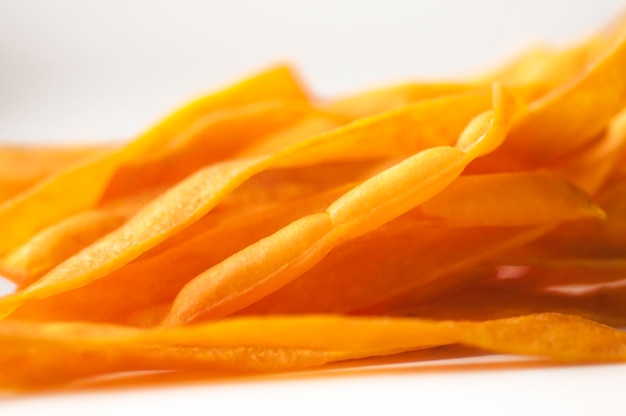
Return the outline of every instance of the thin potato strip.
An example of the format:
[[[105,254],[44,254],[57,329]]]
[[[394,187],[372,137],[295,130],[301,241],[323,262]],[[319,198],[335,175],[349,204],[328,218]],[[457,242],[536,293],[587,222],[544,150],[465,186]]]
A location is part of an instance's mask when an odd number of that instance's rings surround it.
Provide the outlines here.
[[[154,155],[149,154],[123,164],[112,178],[102,198],[103,203],[150,189],[163,189],[171,186],[203,167],[222,160],[226,160],[243,149],[254,145],[256,141],[275,143],[274,134],[278,133],[281,140],[293,142],[326,131],[339,125],[332,116],[315,111],[306,103],[274,100],[254,103],[248,105],[211,112],[195,121],[175,138],[176,142],[169,145],[166,150],[161,150]],[[307,123],[313,117],[317,123]],[[269,148],[274,151],[280,148]]]
[[[598,61],[572,82],[554,90],[542,98],[532,103],[528,113],[515,124],[503,150],[514,151],[520,157],[525,157],[537,162],[548,160],[561,155],[565,155],[581,147],[600,133],[614,115],[626,106],[626,78],[622,76],[626,69],[626,30],[622,28],[620,35],[615,37],[613,44],[606,53],[600,55]]]
[[[24,192],[0,204],[0,225],[3,231],[3,237],[0,241],[0,253],[4,253],[24,243],[43,228],[62,220],[68,216],[76,214],[93,206],[99,200],[102,190],[95,184],[106,183],[110,178],[115,165],[113,161],[118,151],[108,151],[104,156],[98,155],[78,162],[46,178]],[[49,202],[54,200],[54,204],[44,209],[40,208]],[[65,196],[69,189],[74,189],[69,198]]]
[[[606,236],[602,229],[605,221],[589,220],[583,220],[557,226],[543,237],[532,243],[513,251],[502,258],[503,264],[520,265],[539,265],[551,263],[556,265],[561,264],[575,264],[576,259],[596,259],[600,261],[607,261],[626,256],[626,250],[605,240]]]
[[[452,272],[470,267],[504,252],[529,243],[544,234],[558,222],[602,214],[590,200],[579,192],[570,193],[570,186],[556,178],[540,174],[508,174],[501,177],[494,175],[496,188],[491,188],[489,180],[475,181],[484,178],[461,177],[438,195],[392,223],[343,246],[338,250],[330,253],[323,261],[288,285],[246,309],[242,313],[253,313],[353,312],[410,290],[422,290],[424,284],[445,278]],[[533,206],[512,207],[500,213],[493,209],[502,205],[493,202],[494,193],[505,201],[512,200],[518,204],[526,195],[524,179],[531,179],[530,186],[547,189],[546,201],[555,196],[558,208],[549,215],[548,211],[532,213]],[[434,228],[419,216],[427,205],[433,214],[446,218],[438,226],[449,226],[445,221],[457,222],[457,207],[465,213],[465,224],[475,228]],[[574,200],[570,200],[570,209],[562,210],[573,215],[569,217],[559,210],[565,207],[559,204],[574,195]],[[502,225],[503,221],[517,228],[477,228],[481,226]],[[512,177],[519,179],[520,193],[516,195]],[[520,228],[525,225],[544,225],[538,228]],[[565,195],[557,189],[564,185]],[[468,218],[473,208],[475,212],[474,217]],[[436,207],[442,208],[441,212],[434,211]],[[515,217],[515,211],[519,211],[519,217]],[[545,178],[548,186],[543,188]],[[451,210],[452,201],[457,201]],[[484,209],[486,217],[480,215]]]
[[[530,259],[535,258],[540,264],[546,257],[557,261],[561,259],[584,258],[611,259],[626,257],[626,179],[610,181],[595,197],[598,204],[606,214],[606,219],[602,221],[591,219],[574,222],[565,226],[559,226],[535,243],[521,248],[510,254],[509,258],[512,262],[516,259]]]
[[[285,67],[279,67],[251,78],[215,94],[201,98],[182,108],[124,147],[73,165],[49,177],[32,188],[10,200],[0,204],[0,226],[3,232],[3,237],[0,241],[0,254],[5,252],[24,242],[41,229],[74,214],[95,206],[118,167],[125,161],[158,151],[169,140],[200,117],[212,111],[262,100],[281,98],[288,99],[303,99],[303,93]],[[40,207],[50,201],[56,201],[44,211]],[[68,192],[72,197],[65,197]]]
[[[305,217],[289,225],[271,236],[248,247],[194,279],[181,290],[164,322],[168,326],[184,324],[202,318],[218,318],[235,312],[259,300],[287,284],[319,262],[334,246],[363,234],[386,223],[434,196],[451,183],[472,160],[496,148],[503,139],[517,109],[515,99],[496,87],[494,91],[494,111],[487,113],[489,119],[479,115],[468,127],[458,140],[458,148],[448,147],[435,147],[422,151],[379,174],[374,176],[348,192],[329,206],[326,212]]]
[[[135,213],[145,204],[164,191],[166,187],[215,159],[227,156],[229,151],[233,151],[245,145],[247,140],[256,139],[264,133],[282,125],[293,123],[310,109],[300,104],[272,102],[254,104],[231,110],[212,113],[195,122],[179,139],[184,145],[171,146],[171,152],[162,152],[152,161],[141,160],[129,165],[122,165],[108,186],[100,204],[103,208],[102,215],[121,215],[127,217]],[[72,249],[62,250],[63,254],[55,257],[48,256],[48,261],[27,279],[29,283],[66,259],[95,240],[94,226],[82,227],[83,235],[79,234],[78,223],[74,222],[75,232],[67,234],[67,226],[61,225]],[[280,134],[281,139],[294,141],[303,135],[318,133],[338,125],[328,117],[318,116],[316,125],[307,123],[295,129],[288,129]],[[21,273],[19,263],[25,265],[23,261],[15,258],[14,254],[7,254],[11,259],[6,271],[9,278]],[[53,238],[48,229],[58,230],[53,232],[57,246],[63,246],[59,226],[55,224],[39,232],[49,238]],[[25,250],[19,247],[12,251],[24,254],[34,248],[30,242],[42,249],[42,239],[36,236],[27,243]],[[48,250],[46,254],[54,256],[55,252]],[[212,151],[212,147],[217,147],[218,151]],[[81,218],[81,212],[75,216]],[[98,237],[104,236],[104,231]]]
[[[625,333],[597,323],[577,317],[568,315],[548,313],[516,317],[500,320],[487,321],[476,325],[470,325],[460,337],[459,342],[491,351],[502,353],[538,356],[561,362],[623,362],[626,358],[626,347],[624,343]],[[577,333],[582,339],[571,335]]]
[[[604,208],[607,213],[607,220],[602,231],[606,238],[607,245],[613,248],[621,253],[626,254],[626,176],[622,178],[614,181],[607,186],[603,190],[597,197],[598,203]]]
[[[151,188],[140,190],[132,194],[122,195],[112,198],[108,198],[101,201],[96,209],[91,210],[119,216],[127,219],[131,218],[139,212],[143,208],[160,195],[164,193],[168,189],[165,185],[164,187],[156,186]]]
[[[102,151],[111,146],[87,146],[49,147],[21,146],[4,144],[0,146],[0,182],[15,180],[34,182],[63,167],[78,160]]]
[[[626,150],[626,110],[623,110],[614,117],[608,127],[608,131],[596,142],[582,149],[571,157],[570,159],[555,166],[554,169],[563,174],[576,185],[590,194],[595,194],[600,190],[607,180],[619,166],[619,160],[620,154]]]
[[[253,346],[345,350],[377,350],[381,353],[388,348],[396,351],[402,348],[407,350],[458,342],[498,352],[541,356],[560,361],[626,361],[626,333],[578,317],[556,314],[537,314],[508,319],[479,322],[449,321],[429,321],[406,319],[372,318],[356,318],[318,315],[297,317],[255,318],[239,318],[193,327],[177,328],[152,332],[159,335],[145,337],[152,342],[170,338],[180,345],[225,346]]]
[[[52,342],[38,342],[37,345],[26,343],[6,345],[0,355],[0,360],[3,364],[3,371],[0,375],[0,390],[23,391],[38,390],[62,386],[70,382],[87,378],[103,374],[134,371],[176,370],[181,371],[208,372],[207,376],[213,375],[224,377],[228,374],[291,371],[313,367],[354,355],[329,351],[317,351],[298,349],[280,349],[247,347],[235,348],[208,348],[169,346],[149,346],[108,344],[105,348],[99,345],[82,344],[74,346]]]
[[[615,35],[608,36],[594,36],[578,44],[562,50],[540,45],[532,46],[501,68],[485,76],[479,78],[479,82],[489,82],[498,81],[508,86],[530,86],[535,99],[539,99],[551,90],[572,81],[589,67],[607,47],[610,42]]]
[[[336,161],[341,162],[377,159],[385,157],[397,158],[411,155],[421,150],[436,146],[453,146],[471,119],[489,109],[493,104],[493,93],[487,89],[482,89],[418,102],[393,111],[360,119],[344,127],[295,145],[280,155],[275,162],[276,167],[286,167]],[[239,155],[246,157],[262,153],[252,147]]]
[[[19,178],[8,178],[0,178],[0,203],[10,199],[15,196],[24,191],[35,184],[39,179]]]
[[[453,99],[433,100],[432,107],[424,101],[398,111],[355,123],[292,145],[276,153],[254,158],[230,160],[201,169],[154,201],[123,226],[84,251],[80,257],[72,257],[26,290],[0,299],[0,316],[5,315],[28,298],[42,298],[87,284],[117,269],[202,217],[229,194],[251,177],[271,167],[303,166],[349,160],[358,160],[405,155],[430,147],[433,143],[454,141],[448,134],[456,134],[462,122],[466,122],[463,108],[475,110],[482,107],[486,96],[464,95]],[[439,114],[441,123],[415,124],[413,130],[400,132],[396,123],[407,123],[411,120],[419,119],[425,115]],[[434,152],[444,152],[460,160],[457,169],[461,170],[469,161],[477,156],[477,150],[472,150],[467,153],[453,148],[443,149]],[[503,92],[496,86],[494,100],[503,100]],[[444,117],[451,116],[458,124],[452,123]],[[466,107],[458,106],[463,101]],[[483,146],[479,142],[475,149]]]
[[[252,143],[244,148],[239,149],[237,156],[249,157],[274,153],[297,143],[326,132],[329,132],[335,128],[347,123],[347,120],[327,112],[322,112],[318,110],[298,123],[286,129],[279,131]]]
[[[165,160],[162,156],[150,164],[143,163],[133,166],[123,166],[114,177],[105,194],[101,203],[102,208],[99,220],[95,219],[92,212],[80,213],[45,229],[22,246],[15,249],[5,256],[4,267],[0,266],[0,271],[10,278],[19,280],[22,286],[29,284],[69,257],[115,228],[103,217],[130,217],[151,200],[164,191],[166,185],[205,164],[211,159],[228,152],[223,145],[219,152],[211,152],[204,138],[201,143],[188,143],[184,150],[169,155]],[[233,127],[243,131],[239,133],[229,134],[236,137],[228,146],[234,146],[233,142],[240,143],[252,129],[254,118],[258,116],[268,127],[273,124],[267,121],[268,117],[279,117],[278,124],[283,123],[280,117],[297,117],[301,110],[290,105],[283,111],[281,107],[274,103],[259,103],[231,111],[227,117],[210,115],[198,123],[200,129],[206,129],[207,125],[212,129],[219,128],[224,138],[225,123],[234,123]],[[270,134],[269,141],[278,146],[278,141],[294,141],[298,137],[302,137],[335,127],[338,124],[327,117],[318,116],[285,131],[274,137]],[[211,131],[198,132],[198,127],[187,133],[192,140],[200,137],[206,137]],[[43,240],[51,240],[60,250],[54,250]],[[262,130],[257,123],[254,135],[261,134]],[[70,224],[74,231],[68,232]],[[117,225],[121,225],[121,221],[117,221]]]
[[[108,186],[101,204],[109,209],[103,209],[99,220],[95,219],[91,213],[79,213],[74,216],[78,220],[66,220],[48,227],[6,256],[4,272],[10,278],[26,279],[28,284],[67,258],[105,234],[106,224],[110,224],[102,217],[134,214],[143,205],[163,191],[167,186],[188,175],[212,160],[227,156],[231,152],[246,144],[247,140],[255,139],[266,131],[270,131],[278,126],[293,123],[309,108],[298,104],[275,102],[261,102],[231,110],[214,112],[198,120],[177,139],[181,142],[172,147],[170,152],[161,152],[151,163],[142,160],[130,165],[122,165]],[[42,265],[37,270],[27,271],[26,257],[33,253],[37,256],[36,251],[43,252],[39,259]],[[51,240],[60,250],[55,250],[43,240]],[[98,227],[94,221],[101,221],[103,227]],[[64,249],[64,235],[69,245]],[[107,231],[111,231],[115,227],[108,227]],[[214,145],[218,151],[211,151]],[[72,233],[68,228],[73,227]]]
[[[560,362],[626,362],[626,333],[603,325],[626,327],[626,14],[588,39],[565,49],[534,47],[497,70],[467,82],[402,83],[320,103],[311,101],[287,67],[276,67],[186,105],[126,145],[79,148],[27,148],[0,146],[0,270],[19,284],[17,292],[0,298],[0,390],[45,389],[112,373],[131,371],[201,372],[215,378],[225,374],[299,370],[338,361],[392,354],[459,343],[493,352],[528,355]]]
[[[587,194],[563,180],[561,176],[545,172],[535,173],[522,172],[499,174],[462,176],[437,196],[421,205],[419,210],[430,217],[441,218],[446,226],[518,226],[547,224],[589,217],[605,217],[604,213],[590,198]]]
[[[166,325],[178,325],[197,319],[202,316],[220,317],[236,311],[256,301],[281,287],[314,265],[342,240],[353,237],[359,226],[340,228],[342,224],[335,222],[329,213],[319,213],[298,220],[269,237],[251,245],[194,279],[183,288],[175,301],[171,312],[166,319]],[[434,170],[428,174],[438,173],[443,169],[449,175],[459,174],[460,170],[446,169],[448,164],[458,163],[461,157],[455,148],[433,148],[408,160],[427,163]],[[426,198],[431,190],[427,188],[425,192]],[[413,164],[404,164],[413,170]],[[378,221],[385,221],[379,216]],[[345,216],[344,221],[350,221]],[[362,215],[360,220],[365,221]]]
[[[138,189],[158,183],[157,188],[174,183],[201,167],[215,161],[226,158],[233,153],[249,146],[259,139],[270,152],[302,139],[331,129],[346,121],[345,118],[333,114],[312,109],[309,104],[296,101],[275,100],[255,103],[239,107],[216,111],[200,118],[166,144],[167,152],[161,150],[154,155],[145,155],[142,160],[123,165],[123,172],[118,172],[104,197],[105,201],[119,194],[136,193]],[[280,131],[275,132],[278,126]]]
[[[23,192],[47,176],[81,159],[89,157],[105,150],[106,146],[48,147],[35,147],[0,145],[0,203],[5,201]]]
[[[413,292],[421,292],[426,285],[448,279],[449,274],[468,269],[537,238],[546,232],[545,228],[531,228],[494,229],[472,228],[464,229],[426,228],[400,223],[394,224],[390,223],[388,228],[349,243],[330,253],[324,260],[289,284],[247,308],[242,310],[241,314],[294,313],[344,313],[365,312],[370,313],[382,304],[402,304],[405,298],[413,299]]]
[[[200,220],[194,223],[148,251],[152,255],[174,248],[192,238],[209,230],[212,217],[224,218],[228,221],[237,221],[241,215],[268,207],[272,209],[281,209],[278,204],[305,204],[304,199],[309,200],[310,207],[318,207],[310,212],[323,211],[324,206],[320,206],[315,202],[316,198],[325,198],[322,194],[328,193],[333,194],[338,189],[346,190],[388,167],[393,165],[393,161],[382,160],[369,162],[335,163],[285,169],[274,169],[266,170],[253,177],[229,195],[216,207]],[[149,254],[145,253],[142,258]]]
[[[201,97],[187,104],[164,119],[147,132],[145,136],[175,137],[183,126],[213,111],[229,107],[232,108],[258,101],[264,101],[270,99],[278,99],[295,100],[303,102],[309,102],[308,96],[288,66],[278,66],[269,69],[218,92]]]
[[[85,247],[119,226],[123,223],[124,218],[117,215],[96,211],[87,211],[71,217],[39,233],[25,244],[10,252],[0,260],[0,273],[22,287],[30,284],[64,260],[75,254]]]
[[[212,226],[208,226],[204,219],[188,229],[187,235],[169,246],[167,250],[162,249],[149,251],[130,264],[88,285],[44,299],[27,302],[11,314],[11,319],[44,321],[49,319],[60,320],[86,320],[99,322],[126,323],[130,317],[164,302],[170,303],[184,284],[200,273],[231,255],[302,216],[322,210],[347,188],[343,186],[338,189],[277,204],[273,203],[243,211]],[[163,316],[166,310],[156,317],[149,319],[143,313],[142,326],[155,325]]]
[[[133,315],[133,308],[140,310],[150,308],[153,303],[171,301],[183,284],[196,275],[240,249],[303,215],[323,210],[331,200],[347,189],[344,185],[368,176],[384,168],[387,162],[381,163],[340,164],[264,172],[239,189],[226,200],[226,206],[217,210],[162,244],[145,253],[132,263],[87,286],[38,301],[28,302],[11,315],[16,319],[43,320],[47,317],[61,320],[84,319],[93,321],[126,322],[126,315]],[[338,185],[341,189],[333,190]]]
[[[435,321],[400,318],[356,318],[318,315],[294,317],[240,318],[200,326],[165,330],[132,330],[127,328],[85,324],[30,324],[6,321],[0,325],[0,338],[6,347],[0,357],[3,367],[8,369],[0,380],[4,389],[17,386],[29,388],[98,373],[134,369],[161,369],[184,370],[192,367],[240,370],[274,371],[322,364],[329,361],[387,354],[458,342],[496,352],[537,356],[563,362],[599,361],[622,362],[626,360],[626,333],[578,317],[556,314],[537,314],[512,318],[480,322],[456,321]],[[98,357],[97,366],[84,365],[86,360],[76,360],[77,364],[59,372],[59,357]],[[247,362],[236,350],[250,348]],[[27,363],[28,367],[15,371],[15,362]],[[40,354],[44,345],[50,354]],[[263,359],[263,351],[267,351],[269,356]],[[12,379],[12,373],[22,377]],[[147,352],[152,347],[154,354]]]

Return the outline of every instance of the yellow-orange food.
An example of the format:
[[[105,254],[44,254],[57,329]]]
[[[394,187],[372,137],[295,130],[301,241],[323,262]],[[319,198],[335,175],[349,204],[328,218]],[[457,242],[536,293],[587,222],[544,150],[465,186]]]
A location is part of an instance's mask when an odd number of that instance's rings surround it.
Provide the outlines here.
[[[16,292],[0,298],[0,390],[46,388],[97,375],[132,370],[290,371],[337,361],[459,343],[499,353],[527,354],[565,362],[626,362],[626,333],[608,326],[626,326],[626,26],[622,20],[584,42],[566,49],[535,48],[484,77],[441,83],[416,82],[370,90],[325,103],[308,96],[289,68],[277,67],[190,103],[124,146],[52,149],[0,147],[0,272],[18,284]]]

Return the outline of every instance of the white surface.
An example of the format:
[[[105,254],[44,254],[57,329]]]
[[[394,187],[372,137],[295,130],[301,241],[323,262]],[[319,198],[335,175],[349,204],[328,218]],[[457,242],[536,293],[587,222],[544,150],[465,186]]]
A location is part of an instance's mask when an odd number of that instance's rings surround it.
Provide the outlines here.
[[[318,94],[325,96],[404,79],[447,78],[476,72],[506,58],[533,42],[545,40],[561,43],[579,38],[605,22],[623,7],[623,0],[482,0],[476,1],[430,0],[265,0],[261,1],[127,0],[88,1],[80,0],[0,0],[0,140],[29,141],[125,138],[140,131],[167,111],[191,97],[278,61],[294,63]]]
[[[0,140],[19,142],[69,142],[130,137],[182,101],[276,61],[288,61],[298,66],[317,94],[327,96],[400,79],[443,78],[475,72],[540,39],[558,42],[576,39],[603,23],[622,8],[622,0],[569,1],[565,0],[485,1],[376,1],[372,0],[296,1],[144,1],[0,0]],[[402,371],[372,371],[358,377],[348,376],[199,384],[149,390],[105,390],[99,393],[53,395],[0,402],[0,415],[17,414],[74,415],[83,414],[179,414],[186,409],[198,413],[273,410],[278,414],[362,413],[389,414],[481,413],[485,415],[538,414],[595,415],[626,414],[622,388],[626,383],[625,366],[598,366],[555,368],[491,368],[476,370],[460,368],[413,371],[411,364]],[[0,292],[8,288],[0,282]]]
[[[8,281],[3,279],[1,275],[0,278],[0,295],[6,294],[11,292],[15,290],[15,285]]]
[[[345,415],[412,415],[467,414],[520,416],[537,415],[624,415],[624,406],[620,392],[626,381],[626,365],[558,367],[546,367],[537,362],[522,358],[487,356],[475,358],[443,359],[424,363],[375,365],[357,371],[353,374],[349,369],[329,371],[308,376],[260,377],[252,380],[197,383],[134,390],[112,389],[93,392],[58,393],[46,396],[11,399],[0,404],[2,416],[17,415],[76,416],[80,415],[143,414],[171,415],[202,414]]]

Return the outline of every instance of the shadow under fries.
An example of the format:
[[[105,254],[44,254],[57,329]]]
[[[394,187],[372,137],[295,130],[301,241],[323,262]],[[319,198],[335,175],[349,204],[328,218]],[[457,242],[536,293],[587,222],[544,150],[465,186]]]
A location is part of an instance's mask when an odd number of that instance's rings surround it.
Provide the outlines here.
[[[452,345],[386,356],[336,362],[308,370],[286,373],[273,374],[217,372],[144,371],[140,372],[130,372],[94,377],[75,382],[52,390],[9,393],[0,393],[0,400],[4,401],[21,400],[36,396],[66,394],[71,395],[91,392],[120,391],[137,391],[149,388],[163,388],[235,384],[263,383],[333,379],[341,378],[449,374],[464,372],[487,372],[513,370],[518,371],[573,366],[566,363],[556,363],[541,358],[516,356],[496,355],[474,348],[457,345]]]

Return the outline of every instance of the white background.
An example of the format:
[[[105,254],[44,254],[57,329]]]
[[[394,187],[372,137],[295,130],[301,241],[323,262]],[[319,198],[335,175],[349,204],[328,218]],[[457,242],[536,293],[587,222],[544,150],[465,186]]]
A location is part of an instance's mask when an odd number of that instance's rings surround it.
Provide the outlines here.
[[[578,39],[604,23],[620,10],[624,2],[619,0],[429,0],[262,0],[197,1],[193,0],[0,0],[0,141],[64,141],[126,138],[140,131],[165,113],[187,99],[276,62],[289,62],[296,65],[317,95],[327,96],[406,79],[447,78],[475,73],[512,55],[531,43],[545,40],[560,43]]]
[[[189,98],[277,62],[292,62],[318,96],[327,97],[397,80],[454,78],[476,73],[541,40],[562,44],[582,37],[617,14],[624,5],[619,0],[431,1],[368,0],[160,1],[138,0],[0,0],[0,142],[32,143],[94,141],[129,138]],[[136,414],[142,410],[156,414],[194,408],[197,414],[231,410],[263,411],[273,408],[280,414],[317,414],[341,409],[345,414],[368,411],[380,414],[457,413],[483,410],[483,414],[626,414],[622,386],[626,385],[626,366],[594,366],[569,368],[481,369],[462,371],[463,365],[451,371],[384,371],[366,376],[265,380],[142,391],[57,395],[0,402],[0,414]],[[0,282],[0,292],[8,288]]]

